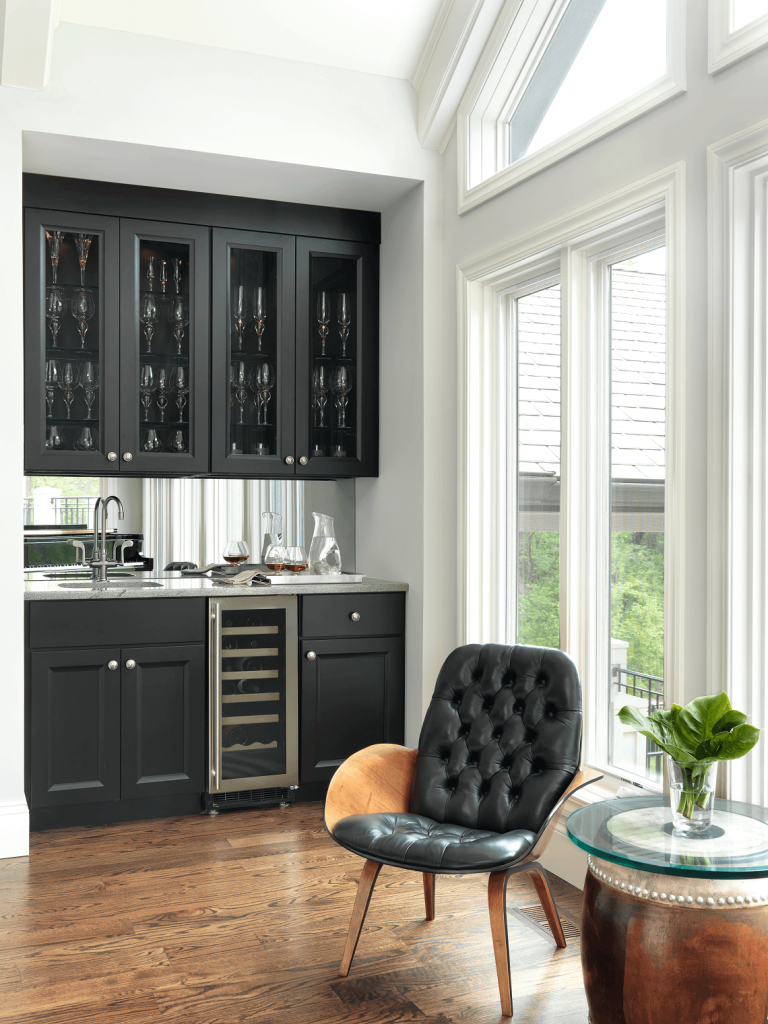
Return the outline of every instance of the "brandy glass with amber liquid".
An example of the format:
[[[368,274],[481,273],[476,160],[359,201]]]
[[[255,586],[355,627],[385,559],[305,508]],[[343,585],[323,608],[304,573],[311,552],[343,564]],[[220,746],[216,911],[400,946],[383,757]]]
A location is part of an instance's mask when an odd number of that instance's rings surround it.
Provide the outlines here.
[[[285,569],[294,573],[300,573],[308,568],[308,558],[306,550],[302,547],[288,547],[286,553]]]
[[[271,570],[276,573],[282,571],[286,566],[286,548],[280,543],[275,543],[268,547],[264,557],[264,564]]]
[[[231,541],[226,544],[223,554],[223,557],[226,562],[232,565],[237,565],[246,561],[249,555],[249,545],[244,541]]]

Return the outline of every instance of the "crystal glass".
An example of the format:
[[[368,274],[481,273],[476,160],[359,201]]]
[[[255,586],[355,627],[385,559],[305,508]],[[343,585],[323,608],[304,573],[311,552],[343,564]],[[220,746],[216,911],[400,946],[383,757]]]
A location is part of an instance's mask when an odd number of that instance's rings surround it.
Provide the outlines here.
[[[331,384],[331,391],[336,396],[337,424],[340,429],[346,429],[346,408],[349,393],[353,386],[353,371],[350,365],[339,365],[334,368]]]
[[[65,362],[62,366],[61,380],[60,387],[64,393],[64,399],[67,410],[67,419],[71,419],[71,406],[74,396],[74,390],[78,383],[76,365],[70,362]]]
[[[255,328],[257,336],[257,352],[262,353],[262,337],[265,329],[266,313],[266,304],[265,289],[261,286],[256,286],[253,291],[253,314],[255,322]]]
[[[75,439],[75,448],[80,451],[93,451],[97,449],[98,445],[98,435],[95,427],[84,426]]]
[[[144,327],[144,334],[147,345],[146,349],[147,353],[151,354],[154,329],[159,317],[159,309],[154,295],[150,293],[141,296],[140,311],[140,320]]]
[[[55,287],[57,280],[58,265],[60,254],[60,249],[64,236],[64,232],[58,231],[46,231],[46,236],[49,246],[52,271],[52,282]]]
[[[184,328],[189,324],[189,300],[184,296],[175,296],[171,299],[168,314],[168,320],[172,327],[177,348],[177,355],[182,355],[182,350],[184,334]]]
[[[162,450],[162,445],[157,432],[154,428],[142,432],[140,442],[142,451],[147,452],[156,452]]]
[[[46,317],[49,321],[52,336],[51,347],[57,347],[57,337],[61,322],[61,318],[64,314],[66,310],[66,300],[63,288],[54,286],[46,288],[46,300],[45,313]]]
[[[236,565],[246,561],[250,553],[249,545],[244,540],[228,541],[223,552],[223,560],[229,564]]]
[[[268,568],[274,572],[280,572],[286,567],[287,550],[282,543],[277,543],[269,546],[264,556],[264,563]]]
[[[53,405],[55,398],[55,391],[62,386],[62,368],[59,360],[47,360],[45,368],[45,387],[46,401],[48,405],[48,417],[53,417]]]
[[[330,515],[312,512],[315,524],[309,555],[309,562],[311,573],[321,575],[340,575],[342,564],[339,547],[335,537],[334,520]]]
[[[160,260],[160,277],[161,291],[165,293],[168,279],[167,274],[167,260]]]
[[[177,430],[173,432],[169,445],[169,450],[178,453],[184,453],[188,451],[188,445],[186,431],[182,430]]]
[[[149,256],[147,262],[147,276],[149,291],[153,290],[155,275],[155,263],[156,257],[152,256]]]
[[[244,409],[248,396],[247,388],[248,378],[247,370],[245,362],[239,361],[231,364],[230,377],[232,391],[240,407],[238,424],[244,424]]]
[[[666,754],[667,760],[673,827],[673,834],[683,837],[708,831],[712,824],[718,762],[697,762],[681,764]]]
[[[173,277],[175,292],[178,295],[180,291],[181,275],[181,265],[182,261],[178,258],[171,259],[173,270]]]
[[[235,292],[232,309],[238,340],[238,351],[243,351],[243,334],[248,321],[247,291],[243,285],[239,285]]]
[[[140,379],[139,383],[140,399],[144,409],[144,422],[148,421],[149,417],[149,409],[152,399],[152,394],[154,387],[154,374],[152,365],[142,365],[140,368]]]
[[[273,545],[282,544],[283,537],[282,514],[265,511],[267,512],[262,512],[262,527],[263,533],[261,553],[261,562],[265,565],[265,557],[267,552]]]
[[[176,402],[178,410],[178,423],[183,423],[183,412],[190,389],[188,372],[186,368],[182,366],[178,366],[173,369],[171,376],[171,388],[176,394]]]
[[[349,335],[349,327],[351,320],[350,306],[348,300],[347,293],[341,292],[338,297],[337,306],[337,321],[339,325],[339,332],[342,343],[342,358],[346,358],[346,348]]]
[[[79,373],[79,384],[83,390],[87,408],[87,412],[86,419],[91,419],[92,413],[92,406],[99,384],[99,367],[97,362],[91,361],[85,361],[80,364]]]
[[[321,342],[321,349],[320,358],[327,358],[326,353],[326,345],[330,320],[330,301],[328,292],[324,291],[319,291],[317,298],[317,318]]]
[[[81,349],[85,349],[85,336],[88,330],[87,321],[93,317],[95,310],[95,305],[93,295],[90,289],[81,287],[74,290],[71,306],[72,315],[76,320],[81,342]]]
[[[168,403],[168,399],[169,381],[166,367],[159,367],[155,375],[155,390],[157,395],[156,404],[160,413],[160,422],[164,422],[165,418],[165,413]]]
[[[286,548],[285,567],[286,570],[297,573],[306,570],[308,566],[308,556],[305,548],[300,546],[294,546]]]
[[[80,283],[81,289],[84,285],[84,276],[89,250],[92,240],[92,236],[82,233],[75,233],[74,238],[75,244],[77,251],[80,270]]]
[[[316,411],[315,425],[318,427],[325,427],[324,413],[327,400],[327,395],[331,385],[331,376],[330,369],[327,364],[321,363],[314,365],[312,387],[313,401]]]
[[[275,382],[275,375],[274,368],[267,362],[257,364],[250,370],[249,383],[257,399],[258,406],[257,425],[267,426],[267,408]]]
[[[53,450],[61,450],[64,446],[64,440],[61,434],[59,427],[55,426],[49,426],[45,442],[46,449]]]

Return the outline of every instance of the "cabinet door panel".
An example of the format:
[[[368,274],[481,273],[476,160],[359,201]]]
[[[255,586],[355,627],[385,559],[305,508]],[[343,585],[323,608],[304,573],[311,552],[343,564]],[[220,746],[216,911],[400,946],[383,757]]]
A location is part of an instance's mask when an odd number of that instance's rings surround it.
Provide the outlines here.
[[[119,387],[118,278],[119,222],[116,218],[30,209],[25,214],[25,472],[43,474],[116,472],[116,464],[108,459],[109,452],[117,452],[119,443],[118,391]]]
[[[371,744],[385,742],[402,743],[404,703],[404,637],[391,637],[380,639],[302,641],[301,648],[301,782],[328,781],[338,766],[351,754]],[[315,652],[314,660],[306,659],[309,652]]]
[[[212,238],[212,322],[213,326],[212,439],[212,472],[222,475],[278,477],[294,476],[294,400],[295,374],[294,301],[295,239],[287,236],[214,228]]]
[[[208,472],[209,460],[209,229],[204,227],[122,219],[120,223],[121,312],[120,471],[165,476]]]
[[[204,644],[173,647],[145,648],[123,648],[121,653],[122,699],[122,777],[121,794],[123,799],[202,791],[204,787],[206,689]],[[126,667],[129,660],[135,661],[135,668]]]
[[[119,649],[34,652],[31,656],[30,699],[30,725],[31,803],[33,808],[115,800],[120,799],[120,672],[108,669],[108,662],[119,660]]]
[[[378,475],[378,312],[379,246],[326,239],[298,238],[296,243],[296,445],[299,477],[341,478]]]

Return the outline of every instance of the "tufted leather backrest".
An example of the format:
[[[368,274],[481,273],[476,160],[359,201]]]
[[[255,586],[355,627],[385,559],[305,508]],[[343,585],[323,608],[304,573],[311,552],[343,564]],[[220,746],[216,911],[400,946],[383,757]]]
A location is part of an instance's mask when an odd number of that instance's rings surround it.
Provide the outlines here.
[[[563,793],[579,766],[581,731],[581,686],[575,665],[562,651],[546,648],[489,644],[464,646],[452,651],[443,665],[421,730],[415,776],[411,796],[411,810],[440,822],[504,833],[521,827],[537,833],[555,802]]]

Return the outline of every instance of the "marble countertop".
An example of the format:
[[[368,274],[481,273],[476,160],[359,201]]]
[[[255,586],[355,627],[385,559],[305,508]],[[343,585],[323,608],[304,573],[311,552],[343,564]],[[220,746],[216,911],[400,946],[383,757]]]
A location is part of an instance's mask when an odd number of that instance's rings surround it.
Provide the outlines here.
[[[88,581],[71,581],[86,584],[80,588],[63,587],[53,581],[25,580],[25,601],[88,600],[156,598],[163,597],[246,597],[303,594],[375,593],[407,591],[409,584],[364,576],[363,583],[317,585],[287,584],[276,586],[254,586],[236,587],[217,583],[207,578],[183,576],[178,573],[157,572],[142,578],[162,585],[143,588],[132,581],[116,580],[109,586]]]

